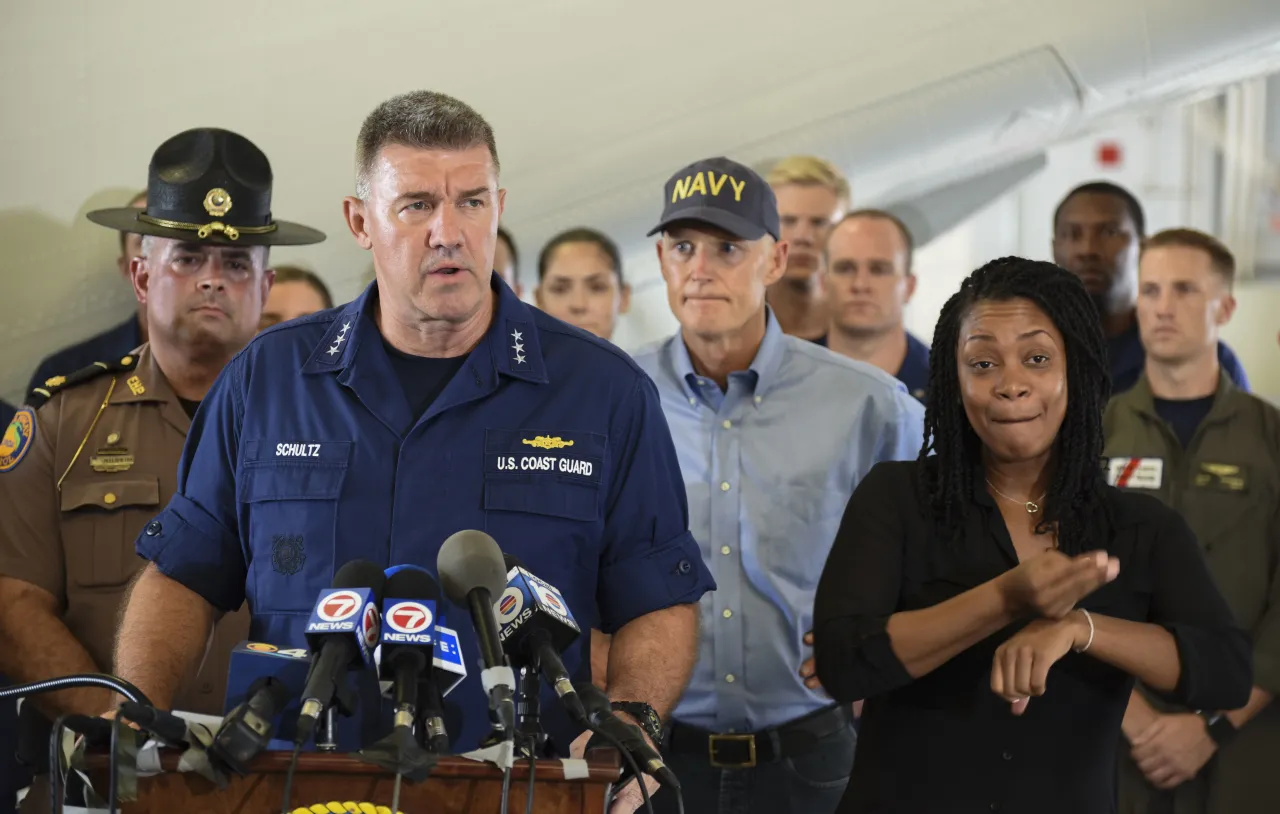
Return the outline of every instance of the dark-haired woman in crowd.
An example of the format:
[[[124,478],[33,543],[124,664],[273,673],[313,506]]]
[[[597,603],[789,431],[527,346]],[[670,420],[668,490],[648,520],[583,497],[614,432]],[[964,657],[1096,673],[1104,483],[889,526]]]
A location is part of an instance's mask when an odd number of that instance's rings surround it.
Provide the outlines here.
[[[1103,814],[1116,810],[1115,769],[1121,722],[1134,678],[1192,708],[1233,709],[1248,701],[1252,677],[1251,646],[1211,581],[1196,541],[1184,521],[1155,498],[1107,487],[1101,473],[1102,415],[1109,393],[1106,347],[1095,308],[1077,277],[1049,263],[1005,257],[974,272],[942,309],[933,340],[925,443],[917,461],[877,464],[852,495],[817,591],[814,623],[816,671],[826,691],[841,702],[866,698],[855,764],[839,812],[989,812]]]

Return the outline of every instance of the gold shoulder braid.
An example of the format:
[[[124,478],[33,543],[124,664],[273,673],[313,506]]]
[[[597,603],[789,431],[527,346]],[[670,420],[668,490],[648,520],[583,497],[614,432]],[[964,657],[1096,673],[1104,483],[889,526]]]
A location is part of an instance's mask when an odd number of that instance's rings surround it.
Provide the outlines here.
[[[134,369],[138,361],[136,355],[130,354],[112,362],[98,362],[69,374],[52,377],[44,382],[44,386],[33,389],[26,400],[27,405],[37,410],[53,397],[56,393],[89,381],[107,373],[118,373]]]
[[[120,373],[132,370],[137,366],[137,355],[130,354],[123,357],[114,363],[97,362],[66,377],[54,377],[46,382],[46,387],[33,391],[33,399],[39,395],[44,394],[40,404],[32,404],[36,409],[58,391],[84,383],[107,373],[114,374],[107,391],[70,462],[56,483],[56,488],[60,491],[61,485],[82,453],[88,440],[110,401]],[[65,379],[60,383],[49,385],[59,378]]]

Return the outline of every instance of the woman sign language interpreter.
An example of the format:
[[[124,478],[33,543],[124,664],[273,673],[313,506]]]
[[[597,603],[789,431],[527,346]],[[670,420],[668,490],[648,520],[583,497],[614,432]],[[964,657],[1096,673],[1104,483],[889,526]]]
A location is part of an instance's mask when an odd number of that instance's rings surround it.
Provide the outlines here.
[[[1050,263],[1005,257],[974,272],[943,308],[934,334],[924,445],[917,461],[880,463],[869,472],[852,495],[818,587],[814,617],[815,665],[824,689],[839,702],[865,698],[859,744],[840,812],[1112,812],[1116,805],[1115,770],[1120,727],[1134,678],[1192,708],[1233,709],[1248,701],[1252,679],[1251,645],[1211,581],[1197,543],[1184,520],[1153,497],[1108,487],[1102,475],[1102,414],[1110,390],[1106,346],[1096,308],[1079,278]]]

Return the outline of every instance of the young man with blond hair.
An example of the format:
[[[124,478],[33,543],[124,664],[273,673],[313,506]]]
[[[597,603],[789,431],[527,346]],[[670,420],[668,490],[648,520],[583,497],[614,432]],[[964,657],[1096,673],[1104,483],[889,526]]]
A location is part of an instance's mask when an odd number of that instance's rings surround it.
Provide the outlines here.
[[[830,162],[814,156],[796,155],[782,159],[769,170],[766,180],[776,196],[781,229],[780,238],[791,246],[784,275],[768,288],[768,303],[784,333],[811,340],[819,339],[827,334],[828,320],[821,279],[823,247],[831,227],[840,220],[851,205],[850,184],[841,171]]]

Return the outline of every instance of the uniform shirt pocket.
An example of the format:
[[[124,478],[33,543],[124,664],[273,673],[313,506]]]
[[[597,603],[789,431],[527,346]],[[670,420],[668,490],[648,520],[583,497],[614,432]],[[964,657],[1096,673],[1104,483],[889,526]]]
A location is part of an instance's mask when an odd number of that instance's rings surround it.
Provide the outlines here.
[[[483,503],[486,531],[505,549],[530,562],[530,567],[545,560],[548,543],[561,547],[562,555],[586,569],[599,558],[599,532],[603,522],[603,488],[607,438],[603,434],[557,431],[546,429],[506,430],[489,429],[485,434]]]
[[[160,502],[160,487],[158,477],[114,478],[64,481],[60,490],[61,530],[66,556],[68,586],[87,588],[120,587],[129,581],[143,562],[134,551],[133,541],[145,522],[157,513]]]
[[[815,475],[795,477],[766,484],[762,496],[767,512],[748,506],[747,510],[759,541],[759,555],[772,574],[782,577],[802,590],[815,590],[823,570],[848,500],[848,492],[830,483],[826,471]]]
[[[238,500],[245,506],[254,612],[302,611],[318,592],[330,584],[335,557],[335,545],[339,506],[353,442],[324,441],[258,440],[247,442],[238,487]]]

